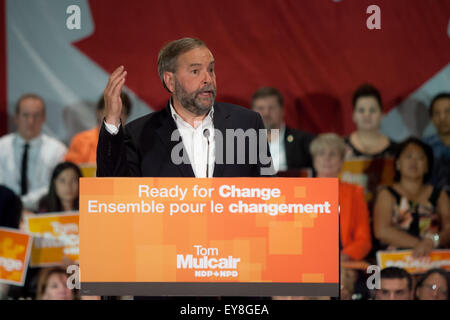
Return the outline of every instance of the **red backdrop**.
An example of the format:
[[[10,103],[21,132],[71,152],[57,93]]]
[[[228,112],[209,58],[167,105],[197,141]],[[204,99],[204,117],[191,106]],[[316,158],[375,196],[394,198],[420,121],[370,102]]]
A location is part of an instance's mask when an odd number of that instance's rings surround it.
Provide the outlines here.
[[[316,132],[333,131],[344,135],[355,129],[351,119],[351,94],[361,82],[369,81],[381,89],[387,112],[439,71],[450,61],[450,43],[447,33],[447,28],[450,11],[450,1],[408,0],[342,0],[338,2],[330,0],[230,0],[224,1],[176,0],[150,1],[96,0],[89,1],[94,27],[93,35],[73,44],[108,72],[123,64],[128,69],[127,86],[155,109],[163,108],[168,98],[168,93],[163,89],[158,77],[156,63],[158,51],[168,41],[187,36],[197,37],[205,41],[215,55],[218,86],[218,100],[248,106],[251,95],[260,86],[275,86],[285,95],[286,121],[290,126]],[[0,70],[0,132],[6,129],[5,105],[6,97],[6,68]],[[381,30],[367,30],[367,6],[377,4],[381,9]],[[0,24],[0,63],[6,66],[5,41],[4,19]],[[5,0],[0,0],[0,16],[4,16]]]

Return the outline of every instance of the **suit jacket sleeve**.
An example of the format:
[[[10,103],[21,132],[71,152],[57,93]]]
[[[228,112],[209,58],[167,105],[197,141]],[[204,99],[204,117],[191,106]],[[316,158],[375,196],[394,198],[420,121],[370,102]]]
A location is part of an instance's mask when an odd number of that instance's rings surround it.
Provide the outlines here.
[[[140,167],[140,159],[137,147],[130,131],[125,126],[120,126],[119,131],[116,135],[110,134],[106,129],[103,122],[99,135],[99,139],[97,149],[97,177],[126,177],[141,176]]]

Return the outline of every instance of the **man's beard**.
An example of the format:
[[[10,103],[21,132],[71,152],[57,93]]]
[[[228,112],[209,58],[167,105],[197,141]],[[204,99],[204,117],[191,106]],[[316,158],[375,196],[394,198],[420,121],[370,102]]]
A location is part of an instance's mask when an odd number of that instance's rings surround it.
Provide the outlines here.
[[[175,95],[182,106],[189,111],[195,115],[200,116],[208,113],[213,105],[216,95],[216,88],[211,85],[207,85],[202,88],[191,93],[188,93],[175,77]],[[202,93],[208,91],[210,91],[212,94],[210,103],[206,105],[202,104],[202,102],[197,97]]]

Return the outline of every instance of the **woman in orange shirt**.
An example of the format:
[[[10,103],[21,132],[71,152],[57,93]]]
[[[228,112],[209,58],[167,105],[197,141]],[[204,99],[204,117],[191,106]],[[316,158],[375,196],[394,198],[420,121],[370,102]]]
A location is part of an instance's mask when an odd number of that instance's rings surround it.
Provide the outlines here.
[[[363,189],[359,186],[339,181],[340,224],[340,238],[342,246],[341,255],[341,261],[356,260],[360,260],[364,259],[371,249],[371,236],[369,222],[367,205],[365,201]],[[310,144],[310,149],[313,160],[313,166],[317,177],[338,177],[341,168],[343,163],[346,149],[344,139],[332,133],[318,135]]]

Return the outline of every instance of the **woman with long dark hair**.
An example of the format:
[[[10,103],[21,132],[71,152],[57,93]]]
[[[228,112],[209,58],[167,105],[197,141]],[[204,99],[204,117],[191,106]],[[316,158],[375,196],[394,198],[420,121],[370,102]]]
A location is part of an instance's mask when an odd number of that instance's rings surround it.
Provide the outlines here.
[[[377,197],[374,208],[374,235],[380,242],[380,249],[386,250],[405,249],[412,249],[414,257],[427,256],[433,249],[445,247],[450,243],[450,219],[449,200],[445,191],[427,183],[431,175],[433,162],[433,154],[430,147],[417,138],[409,138],[399,146],[395,161],[395,171],[394,184],[381,190]]]
[[[76,211],[79,207],[79,179],[82,175],[80,168],[75,164],[71,162],[64,162],[57,165],[53,171],[48,194],[41,199],[39,203],[39,213],[48,212]]]

